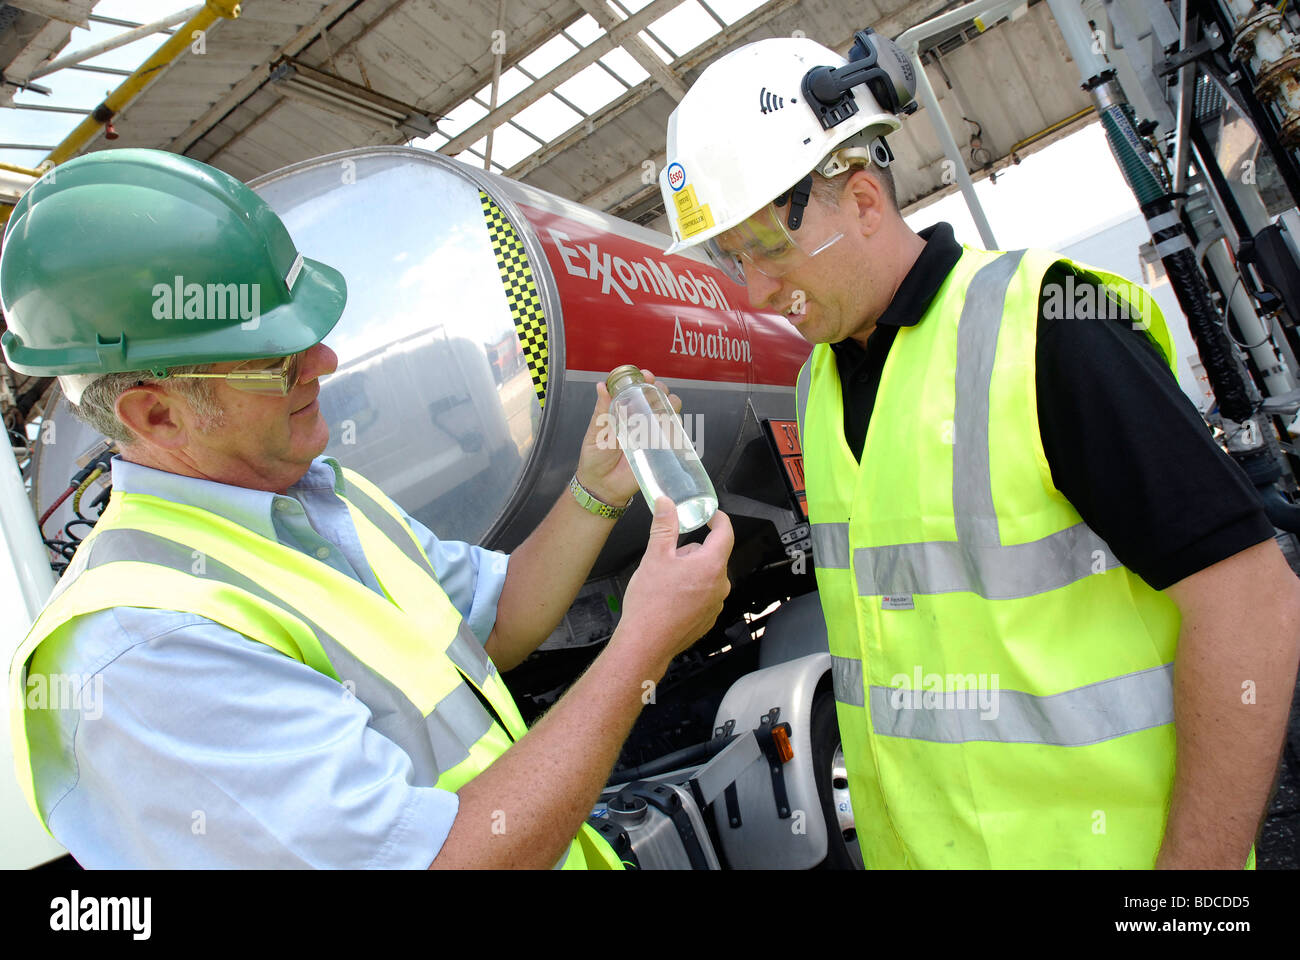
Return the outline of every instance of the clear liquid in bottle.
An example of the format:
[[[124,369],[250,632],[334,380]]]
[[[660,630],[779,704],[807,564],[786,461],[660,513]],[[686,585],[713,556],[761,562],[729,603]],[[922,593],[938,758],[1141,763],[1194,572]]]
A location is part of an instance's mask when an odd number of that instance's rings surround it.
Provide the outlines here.
[[[607,380],[611,396],[611,409],[619,441],[650,509],[658,496],[667,496],[675,503],[680,534],[703,527],[719,506],[715,489],[684,429],[681,419],[672,408],[665,393],[657,385],[646,383],[638,367],[626,364],[612,371]]]

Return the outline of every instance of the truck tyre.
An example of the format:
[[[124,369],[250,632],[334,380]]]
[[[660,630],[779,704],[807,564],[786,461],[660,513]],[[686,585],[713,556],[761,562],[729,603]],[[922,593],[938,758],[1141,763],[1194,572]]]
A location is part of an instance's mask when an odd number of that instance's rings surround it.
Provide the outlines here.
[[[833,694],[829,687],[816,694],[812,710],[810,732],[818,790],[827,831],[827,856],[817,869],[862,869],[861,855],[857,844],[852,809],[848,800],[848,786],[844,771],[843,756]]]

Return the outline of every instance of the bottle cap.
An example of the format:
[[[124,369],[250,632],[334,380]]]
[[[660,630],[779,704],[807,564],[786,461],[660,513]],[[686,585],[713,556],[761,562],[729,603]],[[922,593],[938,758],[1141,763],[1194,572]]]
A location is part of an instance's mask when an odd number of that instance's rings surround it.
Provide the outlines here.
[[[633,364],[624,364],[611,371],[606,380],[606,385],[611,397],[630,384],[640,382],[645,382],[644,376],[641,372],[640,368]]]

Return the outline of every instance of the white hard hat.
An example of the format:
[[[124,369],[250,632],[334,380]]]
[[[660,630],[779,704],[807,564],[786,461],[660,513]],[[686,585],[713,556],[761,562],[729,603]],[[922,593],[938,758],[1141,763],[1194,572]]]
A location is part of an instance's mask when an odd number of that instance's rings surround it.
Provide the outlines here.
[[[811,103],[804,81],[815,68],[842,68],[851,61],[810,38],[775,38],[748,44],[710,64],[670,115],[667,130],[667,163],[659,178],[674,243],[665,253],[674,253],[730,230],[803,179],[849,138],[866,131],[882,135],[897,130],[901,124],[895,113],[884,107],[864,81],[844,91],[838,121],[828,128],[818,114],[826,112],[825,104]],[[871,63],[875,64],[875,43],[883,47],[885,68],[874,72],[894,82],[875,88],[895,100],[894,109],[909,105],[915,81],[910,62],[893,43],[866,30],[858,35],[859,43],[867,43]],[[888,162],[888,152],[881,141],[882,152],[871,152]],[[862,53],[856,44],[851,54]]]

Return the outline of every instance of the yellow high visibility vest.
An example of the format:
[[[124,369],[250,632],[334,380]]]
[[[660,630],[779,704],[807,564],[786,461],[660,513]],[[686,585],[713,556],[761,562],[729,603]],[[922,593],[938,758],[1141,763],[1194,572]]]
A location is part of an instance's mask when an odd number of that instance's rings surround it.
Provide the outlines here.
[[[414,784],[455,791],[479,774],[528,730],[492,661],[437,582],[432,565],[398,507],[370,482],[346,468],[343,498],[383,596],[324,563],[208,511],[148,495],[116,492],[16,653],[10,667],[11,703],[23,704],[29,665],[42,642],[56,636],[76,617],[117,606],[166,609],[199,615],[265,644],[344,684],[372,713],[371,726],[401,747],[411,759]],[[595,830],[585,824],[561,863],[567,869],[623,867],[619,858]],[[17,776],[33,811],[49,831],[36,802],[24,709],[12,709],[11,726]],[[493,708],[485,710],[475,691]]]
[[[818,344],[800,375],[797,394],[816,576],[828,628],[835,696],[859,843],[868,867],[1153,867],[1162,840],[1174,769],[1172,669],[1181,617],[1174,603],[1123,566],[1054,485],[1037,426],[1035,355],[1039,294],[1044,272],[1061,257],[1045,251],[994,252],[966,248],[918,325],[900,328],[885,363],[860,465],[844,440],[841,384],[832,350]],[[1141,324],[1172,366],[1173,348],[1159,308],[1122,277],[1084,266],[1114,291],[1106,313]]]

